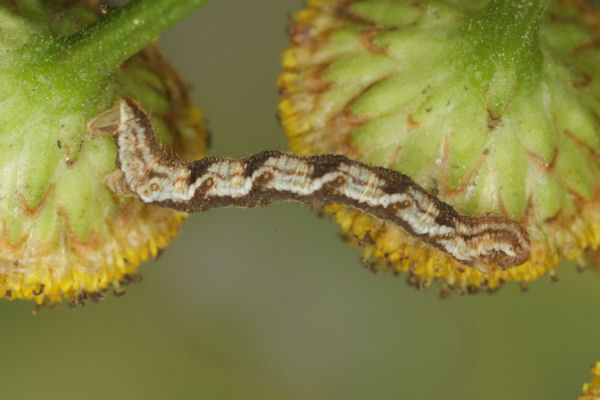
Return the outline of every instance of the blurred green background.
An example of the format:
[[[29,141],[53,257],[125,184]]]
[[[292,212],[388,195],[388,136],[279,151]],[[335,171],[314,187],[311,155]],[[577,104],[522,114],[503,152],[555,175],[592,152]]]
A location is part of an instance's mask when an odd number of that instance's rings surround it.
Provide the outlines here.
[[[0,301],[0,399],[123,399],[508,399],[577,399],[583,382],[590,379],[589,366],[600,357],[600,281],[594,272],[577,273],[571,264],[559,269],[559,283],[551,284],[547,276],[532,284],[524,295],[515,283],[494,294],[439,299],[435,288],[420,292],[406,285],[403,278],[387,274],[372,275],[357,263],[359,252],[339,240],[337,226],[296,204],[282,204],[259,210],[222,209],[191,217],[184,225],[182,233],[159,261],[146,263],[139,269],[145,281],[128,287],[128,295],[73,310],[65,305],[32,316],[33,303]],[[287,42],[285,31],[289,13],[302,7],[303,0],[218,0],[170,30],[161,40],[163,51],[193,88],[194,102],[206,110],[213,136],[212,155],[243,156],[267,149],[286,149],[286,140],[276,118],[276,78],[280,71],[279,57]]]

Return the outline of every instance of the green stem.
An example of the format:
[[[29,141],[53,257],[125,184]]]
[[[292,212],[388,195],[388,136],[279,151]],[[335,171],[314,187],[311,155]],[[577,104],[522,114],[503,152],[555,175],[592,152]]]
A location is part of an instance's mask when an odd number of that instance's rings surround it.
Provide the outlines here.
[[[491,0],[486,7],[467,18],[463,26],[463,54],[464,68],[472,83],[486,96],[488,111],[493,118],[499,118],[516,92],[533,88],[538,84],[541,74],[544,56],[540,45],[539,30],[549,0]]]
[[[87,87],[86,83],[93,85],[109,74],[119,65],[137,52],[172,25],[211,0],[133,0],[78,32],[61,39],[58,44],[57,54],[46,68],[53,76],[55,81],[63,77],[76,77]]]
[[[491,55],[496,58],[515,61],[519,58],[524,57],[536,51],[539,46],[539,28],[548,4],[549,0],[492,0],[483,10],[467,21],[465,25],[467,36],[474,40],[477,51]]]

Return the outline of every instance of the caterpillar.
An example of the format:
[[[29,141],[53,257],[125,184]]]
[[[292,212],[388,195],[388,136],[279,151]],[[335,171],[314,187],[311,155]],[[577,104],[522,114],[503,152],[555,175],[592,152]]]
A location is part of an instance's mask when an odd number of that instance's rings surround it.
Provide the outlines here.
[[[395,224],[411,235],[449,254],[463,264],[486,271],[485,266],[491,263],[507,269],[525,263],[530,258],[530,243],[527,231],[517,222],[503,216],[489,214],[480,216],[463,215],[446,203],[429,193],[407,176],[389,169],[367,165],[340,155],[326,155],[304,156],[276,151],[267,151],[239,160],[219,157],[205,158],[192,162],[186,162],[163,152],[147,114],[135,100],[121,98],[114,107],[89,121],[88,132],[91,138],[103,134],[113,134],[118,149],[116,174],[109,177],[107,184],[115,191],[123,194],[129,192],[137,195],[142,202],[191,213],[204,211],[218,207],[261,207],[278,201],[297,201],[316,207],[334,203],[354,208]]]

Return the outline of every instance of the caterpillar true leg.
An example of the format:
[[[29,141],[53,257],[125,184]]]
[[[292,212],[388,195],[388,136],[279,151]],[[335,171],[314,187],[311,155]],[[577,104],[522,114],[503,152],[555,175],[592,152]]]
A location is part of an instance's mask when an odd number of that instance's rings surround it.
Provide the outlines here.
[[[430,194],[406,176],[391,170],[367,165],[339,155],[302,156],[274,151],[266,151],[244,159],[206,158],[188,163],[173,157],[162,151],[148,117],[135,100],[120,100],[114,107],[88,122],[90,136],[113,133],[118,148],[117,163],[128,188],[144,202],[188,212],[196,212],[218,207],[254,207],[263,206],[279,201],[298,201],[314,206],[336,203],[355,208],[398,225],[410,234],[451,255],[461,263],[480,268],[488,264],[495,264],[506,268],[522,264],[530,258],[530,244],[527,232],[516,222],[504,216],[486,215],[477,217],[461,215],[450,206]],[[124,186],[114,183],[110,185],[123,191]]]

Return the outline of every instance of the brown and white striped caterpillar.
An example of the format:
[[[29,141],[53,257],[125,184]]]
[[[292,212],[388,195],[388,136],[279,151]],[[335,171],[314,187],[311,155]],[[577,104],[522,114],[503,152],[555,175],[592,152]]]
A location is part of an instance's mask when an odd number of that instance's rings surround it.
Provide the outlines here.
[[[117,163],[119,170],[106,181],[112,189],[121,193],[132,192],[144,202],[187,212],[198,212],[217,207],[258,207],[281,201],[297,201],[316,207],[334,203],[349,206],[395,224],[413,236],[449,254],[462,263],[485,271],[485,265],[494,264],[506,268],[521,265],[530,258],[530,245],[528,234],[520,224],[506,217],[493,215],[471,216],[460,214],[450,206],[429,193],[405,175],[385,168],[370,166],[340,155],[303,156],[275,151],[267,151],[239,160],[217,157],[185,162],[167,154],[162,150],[148,116],[135,100],[120,100],[113,108],[91,120],[87,126],[91,137],[100,134],[113,134],[118,148]]]

